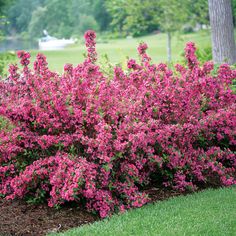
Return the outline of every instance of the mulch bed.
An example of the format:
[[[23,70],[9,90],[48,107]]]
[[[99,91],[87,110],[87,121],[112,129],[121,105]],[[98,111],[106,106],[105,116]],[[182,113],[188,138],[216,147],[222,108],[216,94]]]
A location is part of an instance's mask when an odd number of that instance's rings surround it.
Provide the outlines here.
[[[66,206],[58,210],[57,209],[48,207],[46,204],[36,205],[27,204],[27,203],[21,200],[8,201],[0,199],[0,236],[44,236],[48,233],[53,232],[61,232],[73,227],[77,227],[86,224],[99,220],[100,219],[96,216],[88,213],[84,210],[78,207]],[[160,200],[164,200],[181,194],[181,193],[169,190],[156,188],[152,188],[145,191],[150,197],[152,202]]]
[[[67,206],[57,210],[57,209],[48,207],[46,204],[38,205],[32,205],[20,200],[8,201],[0,200],[0,236],[38,236],[45,235],[50,232],[60,232],[68,229],[74,227],[93,222],[99,219],[95,216],[75,207],[69,207]]]

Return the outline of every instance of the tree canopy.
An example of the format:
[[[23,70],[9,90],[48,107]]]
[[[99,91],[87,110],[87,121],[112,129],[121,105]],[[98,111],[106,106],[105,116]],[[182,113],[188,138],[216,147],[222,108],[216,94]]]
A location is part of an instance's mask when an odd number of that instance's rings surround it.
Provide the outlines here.
[[[89,28],[97,30],[106,30],[109,26],[109,15],[106,10],[104,0],[67,0],[65,5],[65,0],[12,0],[12,4],[7,7],[4,11],[10,23],[5,29],[8,34],[25,32],[29,33],[31,37],[38,37],[42,35],[43,29],[47,29],[50,34],[60,37],[69,37],[73,35],[83,34],[86,29]]]
[[[115,0],[67,0],[65,5],[65,0],[0,0],[0,15],[5,15],[9,24],[3,28],[7,34],[19,34],[26,33],[31,37],[36,38],[42,36],[43,29],[47,29],[50,35],[61,37],[69,37],[75,35],[82,35],[86,29],[93,29],[97,31],[109,31],[114,33],[118,33],[123,36],[128,35],[137,36],[147,34],[155,31],[172,32],[178,30],[182,30],[185,26],[193,29],[198,25],[209,24],[208,4],[206,0]],[[236,0],[232,0],[233,6],[233,14],[235,19],[236,11]]]

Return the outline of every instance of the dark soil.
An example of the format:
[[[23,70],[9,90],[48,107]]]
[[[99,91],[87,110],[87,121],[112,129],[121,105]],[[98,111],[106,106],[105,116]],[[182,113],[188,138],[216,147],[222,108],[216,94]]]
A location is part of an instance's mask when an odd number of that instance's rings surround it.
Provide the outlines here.
[[[85,211],[75,207],[64,207],[60,209],[50,208],[46,204],[38,205],[34,205],[28,204],[23,201],[18,200],[10,201],[0,200],[0,236],[38,236],[45,235],[50,232],[60,232],[68,229],[74,227],[93,222],[99,218]]]
[[[84,210],[77,207],[67,206],[62,208],[58,210],[57,209],[48,207],[46,204],[36,205],[28,204],[21,200],[8,201],[0,199],[0,236],[43,236],[51,232],[61,232],[73,227],[77,227],[86,224],[99,220],[100,219],[96,216],[88,213]],[[160,200],[164,200],[174,196],[180,195],[180,193],[174,191],[155,188],[151,188],[145,191],[145,192],[149,194],[152,202]]]

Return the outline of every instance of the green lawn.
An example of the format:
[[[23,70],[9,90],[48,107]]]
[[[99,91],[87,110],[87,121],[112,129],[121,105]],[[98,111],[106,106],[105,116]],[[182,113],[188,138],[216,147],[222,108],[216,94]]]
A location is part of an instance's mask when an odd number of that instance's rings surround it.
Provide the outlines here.
[[[65,233],[53,234],[59,236],[117,236],[155,236],[159,235],[163,236],[204,235],[211,236],[236,235],[236,187],[213,190],[208,190],[191,195],[178,197],[165,201],[145,206],[139,209],[131,210],[121,215],[116,215],[108,219],[78,228],[70,230]]]
[[[128,39],[124,39],[110,40],[105,43],[98,43],[96,47],[101,60],[103,54],[107,54],[109,58],[112,63],[126,63],[126,57],[128,56],[133,58],[137,58],[137,51],[136,49],[140,41],[141,42],[146,42],[149,46],[148,54],[152,57],[154,62],[166,61],[166,34],[157,34],[138,38]],[[81,38],[80,43],[72,47],[59,51],[45,51],[43,52],[47,57],[49,63],[49,67],[54,70],[61,72],[65,63],[71,63],[75,65],[83,61],[83,55],[85,51],[85,47]],[[172,43],[173,61],[178,61],[181,57],[181,53],[183,52],[185,43],[189,41],[194,41],[198,46],[202,48],[206,47],[210,45],[210,35],[208,31],[204,31],[196,33],[181,35],[176,33],[173,37]],[[34,58],[38,51],[32,51],[31,53]]]

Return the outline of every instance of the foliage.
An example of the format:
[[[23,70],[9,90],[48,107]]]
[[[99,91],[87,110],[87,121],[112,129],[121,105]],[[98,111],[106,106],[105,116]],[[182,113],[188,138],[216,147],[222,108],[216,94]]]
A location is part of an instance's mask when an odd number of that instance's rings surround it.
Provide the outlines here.
[[[8,0],[9,4],[5,7],[4,13],[7,17],[10,23],[9,25],[5,27],[5,31],[12,34],[26,32],[30,33],[31,37],[40,37],[42,34],[42,29],[47,29],[49,34],[61,37],[67,37],[84,33],[84,30],[80,30],[78,27],[87,15],[90,22],[91,18],[96,22],[98,30],[103,32],[108,30],[123,35],[128,35],[139,36],[159,30],[166,30],[167,24],[167,20],[171,22],[171,29],[178,30],[188,22],[193,28],[197,24],[208,24],[208,6],[206,0],[168,0],[170,1],[143,0],[68,0],[65,5],[65,0]],[[168,30],[170,25],[168,24]]]
[[[99,25],[100,31],[105,31],[109,29],[109,26],[111,21],[111,17],[107,10],[105,3],[106,0],[91,0],[92,6],[92,15],[95,19],[98,25]]]
[[[148,202],[148,196],[141,190],[149,184],[160,185],[183,191],[194,190],[205,185],[229,185],[236,184],[235,168],[236,160],[234,149],[236,143],[235,136],[236,129],[235,102],[236,97],[229,88],[236,73],[226,63],[220,66],[215,76],[210,75],[214,68],[212,62],[206,62],[201,68],[195,54],[196,49],[194,43],[187,43],[185,50],[187,65],[177,65],[173,71],[164,64],[151,64],[150,57],[146,54],[147,44],[143,43],[137,48],[142,62],[129,59],[126,71],[114,66],[114,74],[110,77],[104,76],[96,62],[95,33],[89,30],[85,35],[87,49],[87,57],[85,61],[74,68],[70,64],[66,64],[62,76],[48,69],[45,56],[38,54],[33,71],[29,67],[30,54],[22,51],[17,53],[23,68],[20,72],[15,64],[9,67],[10,76],[8,80],[2,81],[0,85],[0,114],[11,122],[14,127],[11,131],[1,130],[0,135],[0,191],[7,199],[24,198],[34,202],[46,200],[50,206],[58,206],[70,201],[85,204],[88,210],[99,212],[101,217],[105,217],[116,211],[123,211],[132,207],[139,207]]]
[[[121,33],[125,24],[125,20],[127,16],[126,7],[125,9],[126,3],[126,1],[122,0],[116,0],[112,1],[105,1],[106,7],[108,11],[112,17],[112,20],[111,25],[114,31]]]
[[[5,9],[7,9],[9,7],[13,0],[0,0],[0,41],[1,41],[3,37],[4,39],[4,34],[5,32],[3,31],[4,27],[8,24],[8,22],[5,15]]]
[[[234,22],[234,26],[236,22],[236,0],[232,0],[232,7]]]
[[[176,31],[180,31],[185,26],[187,21],[193,29],[197,23],[201,25],[203,21],[201,17],[205,18],[205,12],[207,12],[207,8],[203,8],[207,5],[200,0],[194,2],[190,0],[157,0],[134,0],[118,1],[120,0],[111,1],[107,0],[107,8],[109,12],[113,19],[111,23],[114,28],[113,30],[126,33],[126,35],[138,36],[159,30],[167,33],[168,35],[167,52],[168,50],[168,61],[171,62],[171,41],[172,33]],[[202,11],[198,12],[199,9],[203,9]]]
[[[155,0],[131,0],[123,1],[117,0],[111,1],[107,0],[106,3],[107,9],[110,14],[112,18],[111,24],[114,30],[121,32],[126,32],[127,35],[132,34],[130,35],[136,36],[141,35],[152,32],[158,30],[162,30],[165,32],[172,32],[180,29],[187,22],[193,26],[191,27],[195,27],[196,23],[201,24],[208,24],[208,8],[207,1],[203,0],[168,0],[170,1],[162,0],[157,1]]]
[[[113,27],[113,31],[124,32],[128,35],[138,36],[158,29],[159,27],[157,17],[160,12],[155,0],[144,1],[136,0],[130,0],[124,1],[116,0],[114,1],[106,1],[107,9],[113,19],[111,23]]]
[[[208,47],[197,48],[196,53],[196,57],[197,55],[198,60],[202,66],[206,61],[212,61],[212,47],[210,46],[206,46]],[[183,62],[185,59],[185,54],[183,53],[181,55],[183,58]],[[216,68],[216,65],[215,66]]]
[[[161,27],[164,31],[165,32],[173,32],[178,30],[182,28],[181,27],[186,20],[188,16],[188,9],[186,3],[188,1],[184,0],[179,1],[175,0],[166,1],[164,0],[163,0],[158,1],[160,12],[159,16],[157,16],[160,23]],[[175,10],[178,9],[178,12]]]
[[[97,30],[99,29],[99,27],[97,23],[93,17],[92,16],[82,15],[80,17],[80,21],[78,27],[78,33],[85,33],[88,29]]]
[[[31,19],[31,15],[35,8],[39,5],[41,1],[39,0],[20,0],[16,1],[12,1],[14,2],[10,5],[8,10],[6,11],[6,15],[10,23],[8,26],[10,32],[11,31],[13,30],[20,33],[21,32],[26,31]]]
[[[189,3],[188,8],[189,13],[188,16],[190,22],[194,24],[198,23],[198,24],[202,25],[203,24],[209,24],[208,1],[204,0],[188,0]]]
[[[36,38],[41,37],[44,29],[54,36],[70,38],[73,35],[83,34],[87,29],[91,28],[95,30],[107,30],[111,19],[105,8],[104,0],[68,0],[65,5],[65,0],[19,0],[12,3],[5,12],[10,23],[5,30],[9,33],[19,33],[28,32],[30,36]]]
[[[212,60],[212,47],[210,46],[202,49],[198,49],[196,52],[197,57],[200,62],[204,63],[204,62]]]
[[[16,61],[16,56],[14,52],[8,52],[4,53],[0,53],[0,80],[3,75],[3,77],[6,76],[7,72],[7,69],[6,69],[9,63],[13,63],[11,62]]]
[[[44,19],[45,14],[47,14],[47,9],[42,7],[38,7],[35,11],[33,11],[30,23],[29,22],[28,30],[31,37],[36,37],[42,35],[43,30],[47,28],[46,26],[46,22],[41,19]]]

